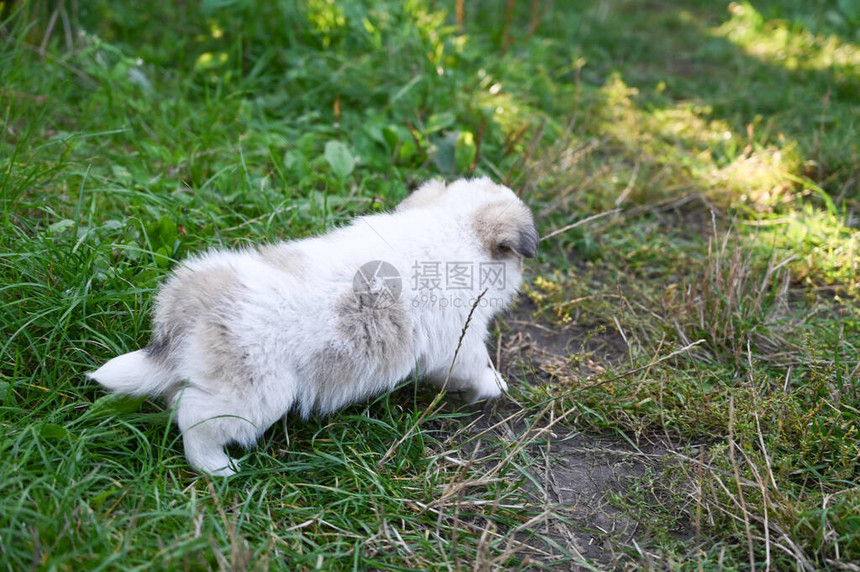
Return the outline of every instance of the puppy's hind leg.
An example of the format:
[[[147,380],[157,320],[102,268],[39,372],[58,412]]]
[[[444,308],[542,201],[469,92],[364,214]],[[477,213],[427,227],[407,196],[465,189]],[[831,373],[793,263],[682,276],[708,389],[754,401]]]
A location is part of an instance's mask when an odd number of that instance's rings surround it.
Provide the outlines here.
[[[232,442],[245,446],[251,445],[266,427],[259,428],[252,420],[236,414],[230,395],[211,394],[189,385],[178,396],[176,407],[176,419],[183,436],[185,454],[190,464],[197,469],[214,476],[229,476],[236,473],[239,468],[237,461],[226,454],[224,447]]]

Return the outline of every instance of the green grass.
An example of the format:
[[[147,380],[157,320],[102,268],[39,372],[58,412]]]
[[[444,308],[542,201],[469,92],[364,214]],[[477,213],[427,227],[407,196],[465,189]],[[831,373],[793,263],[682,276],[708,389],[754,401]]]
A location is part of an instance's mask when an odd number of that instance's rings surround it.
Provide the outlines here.
[[[844,569],[860,560],[860,229],[860,154],[860,4],[852,0],[735,3],[602,1],[576,2],[468,2],[458,23],[454,3],[361,1],[152,3],[144,8],[101,0],[89,3],[0,2],[0,234],[0,569],[506,569],[609,564],[608,556],[585,556],[556,529],[589,533],[630,569]],[[214,481],[189,471],[176,430],[161,403],[109,397],[82,375],[114,355],[146,344],[153,293],[176,260],[203,249],[310,236],[364,213],[390,208],[425,178],[484,174],[512,185],[533,208],[543,235],[596,213],[620,211],[544,240],[515,317],[503,321],[497,335],[512,384],[512,399],[482,412],[452,402],[422,418],[435,396],[415,384],[328,417],[275,425],[244,459],[240,477]],[[659,450],[659,460],[610,497],[614,507],[639,524],[632,539],[614,537],[564,503],[548,504],[550,486],[540,452],[551,445],[547,427],[558,437],[581,431],[644,451]],[[517,336],[523,320],[551,328],[568,342],[554,361],[535,361]],[[512,414],[507,431],[484,430]],[[355,165],[330,151],[345,146]],[[380,466],[392,442],[405,442]]]

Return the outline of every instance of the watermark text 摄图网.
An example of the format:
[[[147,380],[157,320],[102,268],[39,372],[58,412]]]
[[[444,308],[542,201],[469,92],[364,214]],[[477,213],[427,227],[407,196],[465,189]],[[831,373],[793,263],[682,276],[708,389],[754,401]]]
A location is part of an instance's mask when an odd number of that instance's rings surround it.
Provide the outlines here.
[[[444,261],[417,261],[412,265],[411,282],[413,291],[472,290],[503,290],[505,286],[505,264],[500,262]]]
[[[410,285],[414,293],[409,302],[416,308],[449,308],[472,307],[477,303],[482,307],[503,307],[504,301],[492,296],[492,292],[505,290],[506,268],[503,262],[448,261],[415,261],[411,266]],[[400,273],[392,264],[379,260],[366,262],[358,269],[353,278],[353,291],[357,301],[364,307],[382,309],[390,307],[398,301],[404,286]],[[490,295],[479,299],[476,292],[486,292]],[[472,292],[477,295],[469,297]]]

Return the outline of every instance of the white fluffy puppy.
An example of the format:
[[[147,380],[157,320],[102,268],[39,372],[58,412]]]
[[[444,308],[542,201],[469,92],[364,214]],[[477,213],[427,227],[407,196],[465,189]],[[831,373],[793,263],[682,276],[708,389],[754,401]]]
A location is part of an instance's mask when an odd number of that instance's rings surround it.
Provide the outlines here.
[[[212,251],[183,262],[162,286],[156,300],[151,343],[146,348],[116,357],[89,376],[113,391],[135,395],[164,395],[175,408],[188,462],[201,471],[222,476],[233,474],[238,466],[223,450],[229,442],[250,447],[269,426],[293,409],[305,417],[314,411],[324,414],[391,389],[414,372],[450,390],[467,392],[472,399],[496,398],[508,387],[493,366],[484,343],[491,316],[510,304],[521,282],[522,258],[535,256],[539,239],[531,212],[511,190],[485,178],[452,182],[429,181],[401,202],[393,213],[366,216],[322,236],[237,251]],[[469,313],[475,309],[455,361],[454,355]]]

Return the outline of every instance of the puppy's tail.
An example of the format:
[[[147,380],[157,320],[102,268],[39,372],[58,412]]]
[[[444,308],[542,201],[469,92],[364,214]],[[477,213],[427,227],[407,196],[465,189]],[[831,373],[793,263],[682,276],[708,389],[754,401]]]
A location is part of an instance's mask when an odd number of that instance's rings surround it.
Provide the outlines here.
[[[158,395],[163,393],[178,381],[175,375],[161,366],[148,356],[145,349],[124,354],[110,360],[97,370],[86,375],[114,392],[136,396],[151,395]]]

